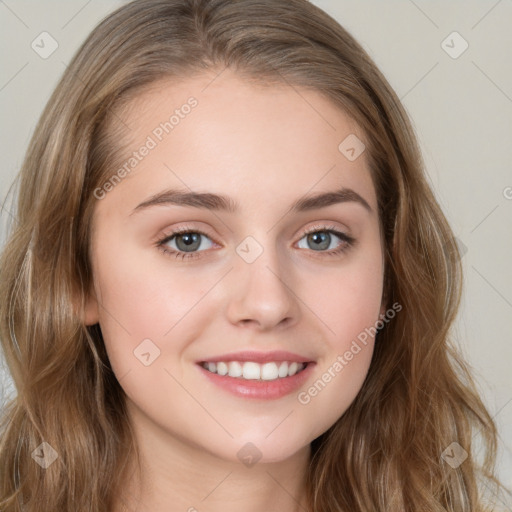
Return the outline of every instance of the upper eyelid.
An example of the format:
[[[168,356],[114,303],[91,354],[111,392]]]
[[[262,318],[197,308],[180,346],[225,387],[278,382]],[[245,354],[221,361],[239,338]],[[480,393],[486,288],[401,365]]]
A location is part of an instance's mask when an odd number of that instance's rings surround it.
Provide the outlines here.
[[[164,233],[164,234],[157,237],[156,241],[163,242],[167,241],[181,234],[190,233],[198,233],[209,238],[215,243],[215,237],[213,237],[204,230],[196,228],[192,229],[187,227],[180,227],[172,230],[168,235]]]
[[[180,226],[180,227],[173,229],[169,235],[164,235],[158,238],[157,243],[162,244],[168,242],[180,234],[191,233],[197,233],[207,237],[215,244],[219,245],[215,238],[209,234],[204,230],[190,226]],[[355,239],[351,235],[347,233],[341,228],[326,223],[326,224],[313,225],[301,231],[300,239],[309,234],[323,231],[334,232],[334,235],[339,237],[336,232],[338,232],[349,239]]]

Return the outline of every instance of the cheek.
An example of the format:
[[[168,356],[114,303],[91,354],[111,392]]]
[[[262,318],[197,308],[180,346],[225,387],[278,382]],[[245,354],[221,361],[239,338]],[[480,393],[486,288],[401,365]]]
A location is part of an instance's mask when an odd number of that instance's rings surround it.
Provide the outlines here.
[[[100,324],[107,351],[113,367],[117,367],[119,373],[125,373],[134,366],[141,366],[134,353],[144,340],[150,340],[160,352],[159,358],[156,362],[161,363],[168,357],[178,355],[199,323],[190,319],[202,314],[199,306],[209,290],[218,278],[210,273],[205,278],[189,268],[173,269],[170,261],[157,250],[146,259],[139,251],[124,247],[121,258],[103,256],[94,270],[97,294],[100,302]],[[183,328],[187,329],[187,336],[183,335]],[[172,345],[172,353],[166,349]]]
[[[316,378],[298,394],[297,400],[303,413],[318,418],[311,433],[313,438],[324,432],[345,412],[357,395],[366,377],[372,358],[376,325],[381,308],[383,276],[380,256],[358,262],[327,277],[316,280],[316,286],[311,286],[308,295],[315,306],[315,312],[321,319],[324,326],[322,340],[328,346],[324,356],[317,364]]]
[[[211,308],[205,313],[208,303],[205,299],[209,290],[220,277],[210,273],[203,277],[189,269],[175,270],[162,254],[157,262],[149,258],[142,263],[140,255],[132,259],[127,251],[122,261],[103,261],[97,272],[97,279],[100,284],[102,303],[100,310],[100,325],[109,361],[117,379],[128,397],[151,418],[167,429],[173,423],[174,419],[161,411],[179,411],[180,416],[190,417],[197,414],[193,403],[178,382],[184,381],[184,372],[188,370],[180,361],[190,342],[201,337],[201,333],[212,314]],[[168,398],[172,396],[172,408]],[[184,430],[191,429],[188,424]]]
[[[383,287],[383,272],[380,252],[376,250],[361,257],[355,258],[350,264],[342,265],[337,269],[324,271],[316,276],[307,287],[305,294],[315,313],[322,321],[325,328],[325,333],[331,347],[337,351],[344,351],[359,334],[375,324],[379,317],[381,308]]]

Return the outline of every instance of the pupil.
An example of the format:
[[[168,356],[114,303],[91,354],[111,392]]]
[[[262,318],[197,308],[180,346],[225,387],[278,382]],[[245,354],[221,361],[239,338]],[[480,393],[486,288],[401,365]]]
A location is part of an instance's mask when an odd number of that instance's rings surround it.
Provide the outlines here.
[[[177,245],[180,250],[185,250],[189,253],[191,249],[197,249],[200,244],[198,241],[200,242],[200,235],[197,233],[192,233],[190,234],[185,234],[178,236],[176,241]],[[185,244],[185,248],[180,247],[180,240]],[[197,247],[193,247],[192,248],[193,244],[197,244]]]
[[[315,242],[317,245],[315,249],[316,250],[319,248],[324,249],[328,248],[330,243],[330,234],[329,234],[325,232],[319,232],[309,235],[309,239]]]

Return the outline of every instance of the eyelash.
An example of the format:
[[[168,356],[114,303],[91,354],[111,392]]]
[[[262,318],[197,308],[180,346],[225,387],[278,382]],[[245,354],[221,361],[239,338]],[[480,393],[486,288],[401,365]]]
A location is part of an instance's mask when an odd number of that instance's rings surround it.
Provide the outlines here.
[[[183,260],[189,260],[198,258],[203,251],[191,252],[180,252],[166,248],[165,244],[172,240],[176,235],[185,234],[199,234],[211,239],[208,234],[198,229],[195,229],[185,226],[176,229],[169,234],[167,234],[156,242],[157,247],[167,256]],[[324,232],[332,233],[342,240],[343,243],[336,249],[329,251],[317,251],[329,257],[334,257],[347,251],[352,248],[356,241],[354,238],[338,230],[333,226],[319,225],[312,228],[302,234],[301,239],[308,235],[313,233]]]

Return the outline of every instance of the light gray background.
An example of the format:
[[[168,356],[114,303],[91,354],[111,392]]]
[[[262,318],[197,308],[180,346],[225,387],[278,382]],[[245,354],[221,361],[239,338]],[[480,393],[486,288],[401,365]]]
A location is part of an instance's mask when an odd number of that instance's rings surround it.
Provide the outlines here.
[[[465,293],[456,331],[461,345],[476,373],[480,389],[501,431],[500,474],[507,485],[512,486],[512,145],[512,2],[508,0],[493,1],[399,0],[392,1],[316,0],[316,4],[334,17],[362,43],[398,93],[410,115],[420,140],[430,179],[439,200],[464,250]],[[19,167],[28,142],[43,107],[62,72],[76,50],[96,23],[123,1],[82,0],[54,1],[0,0],[0,37],[2,48],[0,73],[1,143],[0,201],[4,199]],[[455,60],[445,52],[441,43],[455,30],[469,43],[468,49]],[[46,30],[58,43],[58,49],[44,60],[31,47],[31,42]],[[0,368],[0,400],[15,393],[7,371]],[[8,201],[2,212],[2,229],[8,222],[12,206]],[[463,43],[452,37],[445,42],[457,53]]]

